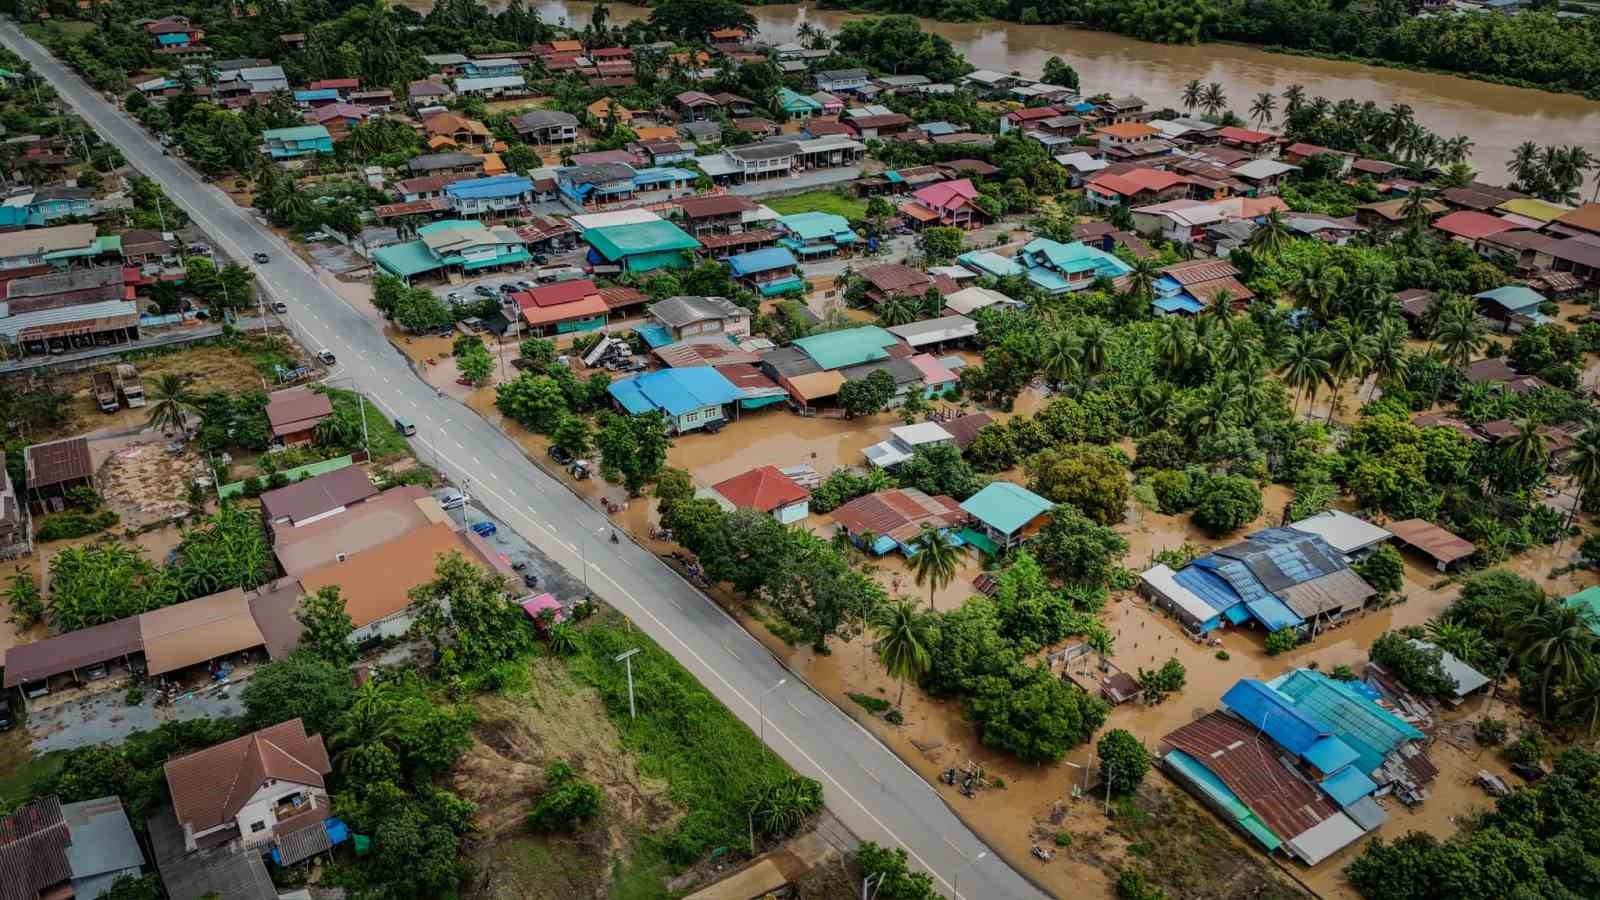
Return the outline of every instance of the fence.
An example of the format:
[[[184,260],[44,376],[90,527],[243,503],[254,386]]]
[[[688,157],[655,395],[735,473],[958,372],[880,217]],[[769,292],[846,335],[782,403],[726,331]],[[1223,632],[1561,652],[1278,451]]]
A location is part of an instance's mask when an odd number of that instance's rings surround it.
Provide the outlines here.
[[[355,460],[352,455],[344,456],[296,467],[282,472],[291,481],[323,474],[341,469],[354,464]],[[246,481],[242,480],[219,487],[219,497],[223,499],[243,494]]]

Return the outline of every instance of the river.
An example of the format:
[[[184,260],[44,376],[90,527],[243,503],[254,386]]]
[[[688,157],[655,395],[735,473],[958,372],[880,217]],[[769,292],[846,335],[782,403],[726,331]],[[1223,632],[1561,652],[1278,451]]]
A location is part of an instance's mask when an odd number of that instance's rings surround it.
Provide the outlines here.
[[[1005,22],[955,23],[923,20],[923,27],[946,38],[976,67],[1038,75],[1049,56],[1059,55],[1077,70],[1085,89],[1121,95],[1135,94],[1158,106],[1178,106],[1181,87],[1192,79],[1222,83],[1235,111],[1243,115],[1255,95],[1265,90],[1280,94],[1289,84],[1302,84],[1310,96],[1411,105],[1419,122],[1444,138],[1464,133],[1474,140],[1473,160],[1486,182],[1504,183],[1513,148],[1524,141],[1578,143],[1600,156],[1600,103],[1577,96],[1511,87],[1449,76],[1280,54],[1231,45],[1172,46],[1149,43],[1114,34],[1059,26],[1027,26]],[[793,5],[751,6],[762,39],[775,43],[792,40],[803,21],[833,33],[858,15]],[[578,25],[587,23],[594,4],[575,0],[531,0],[543,20]],[[609,6],[611,22],[622,23],[648,15],[648,8],[617,4]],[[427,9],[430,0],[403,0],[415,8]],[[504,4],[490,0],[491,9]]]

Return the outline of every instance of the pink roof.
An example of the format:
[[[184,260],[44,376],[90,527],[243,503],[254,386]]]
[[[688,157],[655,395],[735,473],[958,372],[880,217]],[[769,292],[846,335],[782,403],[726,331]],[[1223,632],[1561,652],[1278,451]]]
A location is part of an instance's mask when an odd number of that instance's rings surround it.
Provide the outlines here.
[[[1515,224],[1499,217],[1472,210],[1462,210],[1447,214],[1434,222],[1433,227],[1448,234],[1474,240],[1486,237],[1515,228]]]
[[[1242,128],[1235,126],[1226,126],[1219,129],[1218,135],[1224,140],[1229,140],[1244,143],[1263,143],[1275,140],[1276,136],[1269,133]]]
[[[1184,182],[1184,178],[1173,173],[1147,168],[1136,168],[1121,174],[1101,173],[1090,179],[1089,184],[1124,196],[1131,196],[1142,190],[1160,191]]]
[[[1027,121],[1055,117],[1061,112],[1051,105],[1042,107],[1017,109],[1007,113],[1007,118],[1016,121]]]
[[[522,308],[536,307],[541,308],[562,305],[579,301],[589,296],[598,294],[598,289],[591,279],[579,279],[574,281],[560,282],[542,286],[526,292],[514,292],[513,296]]]
[[[343,102],[325,105],[305,114],[308,122],[322,124],[337,118],[365,119],[371,112],[367,107]]]
[[[559,602],[551,593],[544,593],[522,602],[521,606],[530,619],[537,620],[545,610],[555,610],[554,620],[559,622],[562,618],[562,610]]]
[[[934,184],[915,191],[912,195],[917,201],[932,209],[955,209],[974,200],[978,193],[969,179],[962,179]]]
[[[923,353],[910,357],[909,361],[922,373],[925,384],[931,387],[950,383],[958,379],[955,373],[930,354]]]

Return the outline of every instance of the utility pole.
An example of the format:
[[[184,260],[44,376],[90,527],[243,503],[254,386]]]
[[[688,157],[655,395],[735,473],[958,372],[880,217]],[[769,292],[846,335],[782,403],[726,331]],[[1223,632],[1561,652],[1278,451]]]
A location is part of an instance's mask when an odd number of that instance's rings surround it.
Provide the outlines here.
[[[626,667],[630,709],[630,719],[636,719],[636,714],[634,688],[631,672],[631,657],[640,652],[640,648],[633,648],[618,655],[613,659],[624,663]]]

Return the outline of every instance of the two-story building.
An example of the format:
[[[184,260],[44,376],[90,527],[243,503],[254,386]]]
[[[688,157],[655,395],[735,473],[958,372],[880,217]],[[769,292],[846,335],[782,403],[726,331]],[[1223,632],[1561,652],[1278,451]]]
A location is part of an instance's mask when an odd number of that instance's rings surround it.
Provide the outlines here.
[[[564,167],[556,171],[557,186],[562,202],[575,210],[594,208],[631,199],[636,189],[635,178],[636,170],[631,166],[619,162]]]
[[[660,340],[662,346],[698,336],[718,334],[736,338],[749,336],[751,315],[747,309],[723,297],[678,296],[649,305],[647,314],[660,331],[653,331],[650,337]]]
[[[1117,206],[1143,206],[1188,197],[1189,183],[1184,177],[1167,171],[1144,168],[1136,168],[1119,174],[1099,172],[1084,183],[1084,196],[1091,207],[1100,210],[1108,210]]]
[[[445,186],[444,192],[452,211],[465,218],[500,217],[520,212],[533,201],[533,185],[531,179],[518,175],[502,175],[493,177],[463,180]]]
[[[794,252],[803,260],[811,260],[835,255],[850,248],[859,240],[859,236],[849,227],[848,220],[836,214],[817,212],[807,212],[778,217],[776,225],[784,237],[780,238],[780,243]]]
[[[782,247],[771,247],[737,254],[729,258],[727,262],[734,277],[762,296],[767,297],[793,293],[804,293],[807,283],[798,273],[798,261],[791,251]]]
[[[328,129],[320,125],[304,125],[292,127],[265,130],[262,134],[262,150],[280,163],[290,162],[308,157],[334,153],[333,139]]]
[[[557,110],[533,110],[511,119],[511,124],[524,141],[534,144],[569,144],[577,141],[578,121],[575,115]]]
[[[836,94],[847,92],[858,93],[863,88],[867,87],[871,79],[869,72],[863,68],[848,68],[836,70],[825,70],[816,72],[813,79],[818,90]]]
[[[418,239],[382,247],[371,252],[371,257],[378,268],[407,282],[422,275],[442,275],[451,271],[478,273],[494,269],[527,264],[531,259],[523,240],[515,230],[502,226],[486,227],[476,221],[446,220],[417,228]]]
[[[333,815],[325,778],[333,770],[322,736],[307,734],[301,719],[296,718],[169,761],[163,769],[187,852],[235,840],[247,847],[264,847],[274,840],[280,828],[314,815],[317,827]]]
[[[913,192],[908,200],[900,206],[901,213],[918,227],[951,226],[970,230],[982,226],[990,217],[977,205],[978,191],[969,179],[963,178],[928,185]]]

